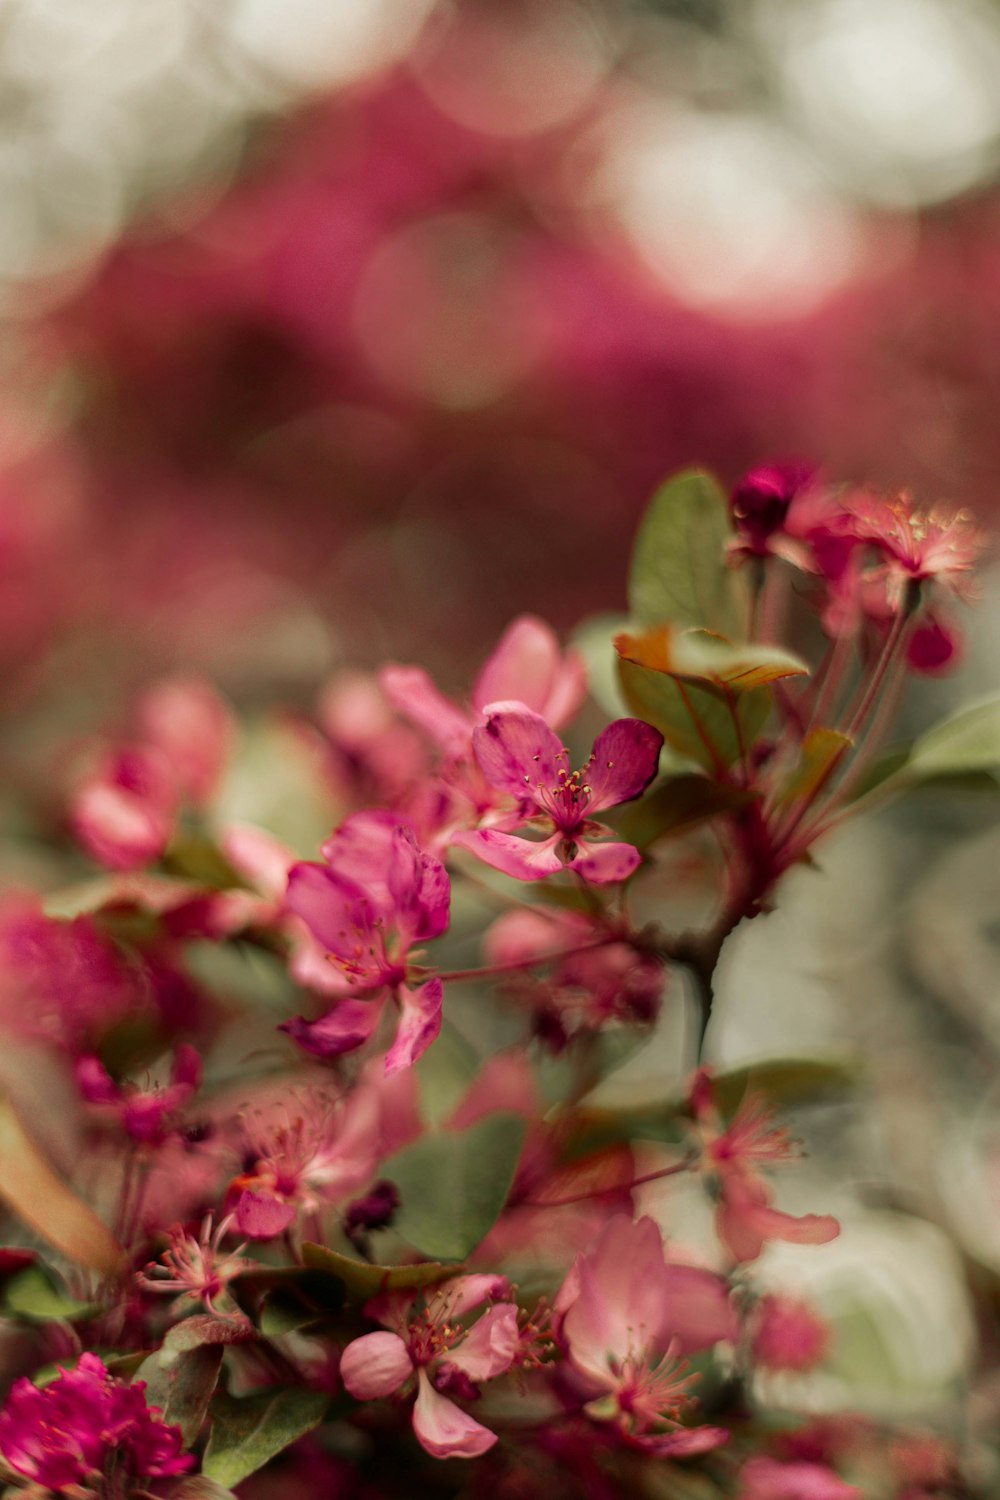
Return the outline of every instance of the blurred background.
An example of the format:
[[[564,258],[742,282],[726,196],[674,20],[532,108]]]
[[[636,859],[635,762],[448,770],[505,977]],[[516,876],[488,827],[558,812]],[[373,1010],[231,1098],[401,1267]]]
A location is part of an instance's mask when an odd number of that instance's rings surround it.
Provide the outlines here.
[[[2,0],[0,17],[0,631],[6,695],[20,707],[73,686],[82,716],[98,718],[129,684],[177,661],[203,666],[239,697],[307,690],[341,660],[422,659],[456,687],[516,610],[534,608],[566,628],[590,610],[619,608],[633,523],[652,488],[672,467],[700,461],[728,480],[762,458],[804,456],[838,477],[888,484],[991,512],[1000,446],[1000,88],[1000,6],[980,0],[258,0]]]

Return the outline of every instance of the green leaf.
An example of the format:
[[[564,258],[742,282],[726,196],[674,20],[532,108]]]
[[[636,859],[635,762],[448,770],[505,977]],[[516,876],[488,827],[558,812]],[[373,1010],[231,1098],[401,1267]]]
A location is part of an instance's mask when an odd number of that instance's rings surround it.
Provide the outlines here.
[[[461,1260],[482,1241],[499,1216],[512,1184],[526,1129],[525,1120],[511,1113],[498,1111],[465,1131],[427,1135],[411,1144],[383,1165],[381,1172],[399,1188],[401,1203],[393,1222],[393,1229],[425,1254],[447,1260]]]
[[[703,471],[689,470],[669,480],[655,495],[640,526],[633,549],[629,581],[629,602],[632,615],[647,628],[669,621],[681,626],[706,628],[734,638],[742,633],[745,615],[742,581],[726,564],[726,545],[731,535],[726,498],[715,480]]]
[[[38,1322],[67,1321],[92,1316],[96,1310],[95,1305],[81,1303],[72,1298],[51,1279],[39,1265],[33,1265],[19,1272],[7,1281],[2,1305],[7,1314]]]
[[[619,658],[619,672],[623,693],[632,711],[646,722],[659,729],[669,747],[713,772],[727,768],[740,758],[741,748],[754,742],[766,723],[771,711],[771,697],[768,689],[762,688],[735,694],[728,701],[724,690],[711,685],[682,681],[666,674]]]
[[[698,773],[686,773],[671,777],[658,785],[637,802],[625,805],[617,816],[610,818],[621,837],[638,848],[645,849],[658,839],[670,834],[678,833],[718,816],[741,809],[754,800],[756,794],[745,789],[713,780]]]
[[[238,1500],[231,1490],[202,1474],[187,1476],[170,1489],[170,1500]]]
[[[417,1290],[443,1282],[456,1274],[460,1268],[433,1261],[418,1262],[406,1265],[388,1266],[353,1259],[321,1246],[306,1242],[302,1247],[303,1261],[307,1267],[334,1275],[343,1286],[349,1300],[361,1303],[385,1291],[406,1290]]]
[[[211,1432],[202,1464],[203,1473],[221,1485],[233,1488],[323,1421],[329,1397],[324,1393],[295,1388],[237,1400],[221,1394],[213,1405]]]
[[[733,1113],[748,1090],[763,1094],[771,1104],[780,1105],[814,1101],[821,1098],[840,1095],[858,1085],[859,1067],[847,1059],[783,1058],[757,1062],[714,1074],[715,1098],[722,1112],[727,1115]]]
[[[800,658],[780,648],[757,643],[736,644],[714,632],[699,629],[679,630],[669,623],[638,634],[626,631],[616,636],[614,644],[619,655],[637,664],[682,680],[742,693],[792,677],[808,675],[809,669]]]
[[[908,781],[975,771],[1000,772],[1000,699],[995,698],[973,704],[931,728],[914,742],[901,775]]]
[[[613,643],[616,636],[628,630],[630,622],[626,616],[606,613],[585,619],[574,633],[570,643],[583,657],[587,670],[587,679],[591,696],[600,708],[612,719],[626,717],[629,711],[623,698],[617,675],[616,654]]]
[[[255,1340],[257,1332],[245,1318],[224,1319],[206,1313],[186,1318],[169,1330],[160,1349],[144,1360],[137,1372],[137,1378],[147,1382],[147,1401],[161,1409],[167,1422],[180,1426],[186,1446],[191,1444],[198,1435],[217,1384],[226,1345]]]

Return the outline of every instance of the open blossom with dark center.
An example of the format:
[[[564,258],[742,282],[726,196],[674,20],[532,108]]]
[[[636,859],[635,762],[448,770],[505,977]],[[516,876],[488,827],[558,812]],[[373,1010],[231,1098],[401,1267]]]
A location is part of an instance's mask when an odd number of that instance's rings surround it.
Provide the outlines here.
[[[482,828],[457,834],[452,843],[470,850],[488,865],[516,878],[535,881],[568,869],[597,884],[624,880],[636,870],[641,858],[634,846],[612,839],[610,829],[591,816],[639,796],[656,776],[663,740],[659,732],[637,718],[614,721],[598,737],[586,766],[572,770],[568,752],[541,716],[515,703],[496,703],[488,710],[485,723],[474,731],[473,742],[479,763],[489,783],[517,802],[517,810],[506,817],[507,829],[532,824],[548,835],[537,842],[497,827]]]
[[[343,1099],[304,1090],[275,1119],[249,1118],[244,1121],[247,1167],[230,1185],[228,1197],[239,1233],[255,1239],[270,1239],[282,1233],[301,1215],[319,1215],[329,1205],[342,1201],[368,1182],[376,1165],[380,1141],[379,1103],[374,1089],[360,1085]]]
[[[702,1152],[702,1168],[713,1180],[718,1193],[716,1229],[720,1239],[738,1261],[755,1260],[769,1239],[805,1244],[824,1244],[837,1237],[841,1229],[837,1220],[829,1215],[792,1216],[773,1207],[770,1189],[760,1168],[783,1165],[802,1153],[786,1129],[775,1124],[773,1113],[760,1097],[748,1092],[727,1127],[716,1108],[711,1073],[701,1068],[695,1075],[690,1096]]]
[[[77,1083],[84,1098],[89,1103],[108,1107],[117,1115],[126,1133],[137,1143],[154,1146],[162,1144],[176,1125],[180,1113],[199,1088],[202,1076],[202,1061],[195,1048],[182,1043],[176,1049],[172,1059],[169,1083],[161,1086],[151,1085],[145,1088],[133,1083],[116,1084],[96,1055],[86,1055],[77,1061],[75,1069]]]
[[[384,1061],[387,1073],[410,1065],[425,1051],[440,1030],[443,986],[435,977],[416,988],[408,983],[408,958],[415,943],[442,935],[449,923],[450,882],[442,863],[419,848],[411,828],[387,812],[362,812],[348,819],[322,848],[327,864],[299,863],[289,873],[286,909],[301,919],[322,948],[335,981],[324,984],[325,992],[344,996],[324,1017],[312,1022],[299,1017],[282,1027],[305,1049],[322,1057],[333,1057],[362,1045],[376,1030],[386,1001],[393,999],[401,1012],[397,1033]]]
[[[660,1230],[649,1217],[634,1221],[618,1214],[607,1223],[593,1248],[578,1258],[555,1300],[559,1338],[588,1398],[584,1409],[593,1419],[615,1424],[625,1437],[662,1456],[681,1456],[707,1451],[725,1441],[728,1435],[720,1429],[682,1426],[693,1407],[692,1387],[695,1382],[683,1356],[735,1336],[735,1320],[724,1281],[705,1269],[666,1262]]]
[[[74,1370],[64,1370],[42,1390],[25,1377],[14,1384],[0,1418],[0,1455],[15,1472],[56,1494],[80,1494],[78,1487],[97,1496],[127,1495],[140,1488],[146,1493],[155,1482],[188,1472],[196,1461],[182,1452],[181,1428],[165,1424],[158,1408],[146,1406],[143,1381],[127,1385],[112,1376],[98,1356],[84,1352]]]
[[[367,1305],[366,1311],[386,1328],[351,1341],[341,1357],[340,1372],[345,1388],[358,1400],[380,1399],[402,1391],[415,1383],[417,1396],[413,1414],[414,1432],[424,1449],[436,1457],[477,1457],[496,1443],[496,1435],[469,1415],[451,1397],[475,1400],[479,1384],[503,1374],[512,1367],[523,1343],[517,1308],[505,1278],[483,1274],[459,1276],[423,1299],[400,1293],[388,1294]],[[464,1321],[468,1314],[486,1303],[490,1304],[469,1329]]]
[[[149,1263],[137,1279],[146,1290],[173,1295],[179,1303],[200,1302],[214,1315],[224,1317],[237,1309],[220,1305],[219,1298],[225,1299],[228,1282],[254,1263],[241,1255],[243,1244],[231,1251],[223,1251],[222,1245],[233,1224],[233,1215],[228,1215],[213,1229],[213,1215],[204,1217],[197,1239],[178,1224],[171,1230],[169,1246],[156,1261]]]

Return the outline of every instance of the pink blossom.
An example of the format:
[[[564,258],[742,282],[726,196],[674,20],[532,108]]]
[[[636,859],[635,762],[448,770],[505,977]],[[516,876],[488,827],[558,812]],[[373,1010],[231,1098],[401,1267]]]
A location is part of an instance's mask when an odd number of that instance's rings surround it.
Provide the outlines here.
[[[509,974],[503,981],[505,989],[531,1011],[535,1033],[557,1052],[577,1034],[599,1031],[613,1024],[642,1025],[655,1020],[665,982],[661,964],[636,952],[629,943],[608,941],[606,930],[581,913],[519,909],[504,914],[489,928],[484,941],[484,955],[489,965],[525,964],[525,972]],[[548,974],[527,971],[531,963],[540,968],[548,960]]]
[[[149,1263],[137,1279],[146,1290],[173,1295],[179,1304],[189,1301],[202,1303],[209,1312],[221,1318],[230,1315],[234,1308],[219,1305],[219,1298],[225,1298],[228,1282],[254,1263],[241,1255],[243,1244],[230,1252],[223,1252],[222,1243],[232,1227],[233,1216],[228,1215],[213,1229],[213,1215],[205,1215],[197,1239],[178,1224],[170,1231],[168,1247],[157,1260]]]
[[[753,1458],[746,1463],[741,1473],[742,1486],[737,1500],[862,1500],[862,1491],[841,1479],[825,1465],[809,1462],[782,1462],[762,1456]]]
[[[408,956],[414,943],[442,935],[448,926],[450,889],[447,873],[438,859],[420,850],[410,827],[389,813],[363,812],[348,819],[322,848],[328,864],[296,864],[289,874],[286,909],[301,919],[322,949],[335,977],[325,990],[344,996],[325,1016],[311,1022],[299,1017],[282,1027],[305,1049],[327,1059],[358,1047],[373,1035],[387,999],[393,998],[401,1013],[396,1038],[384,1062],[388,1073],[410,1065],[425,1051],[440,1030],[443,985],[434,977],[415,989],[408,984]]]
[[[760,1097],[748,1092],[728,1126],[724,1125],[715,1105],[711,1074],[703,1068],[695,1076],[690,1093],[701,1144],[703,1170],[715,1179],[718,1191],[716,1227],[720,1239],[738,1261],[755,1260],[768,1240],[777,1239],[794,1243],[823,1244],[839,1235],[839,1222],[830,1215],[793,1216],[772,1207],[771,1192],[760,1170],[764,1166],[780,1166],[800,1153],[786,1129],[775,1124],[773,1114]]]
[[[170,764],[159,749],[137,744],[106,756],[75,794],[70,813],[72,829],[88,853],[103,866],[116,871],[129,871],[142,868],[160,858],[173,834],[179,802],[178,790]]]
[[[25,1377],[14,1384],[0,1418],[0,1453],[14,1471],[57,1494],[78,1494],[76,1486],[92,1486],[114,1470],[120,1484],[122,1477],[156,1481],[185,1473],[195,1466],[194,1457],[181,1453],[181,1428],[165,1424],[158,1408],[145,1405],[143,1381],[127,1385],[112,1376],[98,1357],[84,1352],[74,1370],[63,1370],[42,1390]]]
[[[636,870],[641,857],[632,845],[604,839],[612,831],[589,816],[641,795],[657,773],[662,737],[657,730],[637,719],[616,720],[598,736],[588,763],[580,770],[570,770],[569,754],[541,716],[512,702],[492,705],[483,724],[474,731],[473,742],[478,761],[489,783],[518,802],[517,810],[506,819],[509,828],[531,823],[549,835],[538,842],[493,827],[458,833],[452,842],[471,851],[489,865],[519,879],[539,880],[568,868],[596,884],[624,880]]]
[[[520,615],[509,625],[475,681],[469,709],[442,695],[422,668],[386,666],[380,675],[381,686],[392,704],[421,729],[447,757],[457,759],[468,755],[473,731],[483,724],[487,707],[498,702],[517,702],[542,717],[554,729],[569,721],[586,696],[586,670],[581,656],[573,650],[562,653],[553,630],[542,620],[532,615]]]
[[[811,1370],[824,1359],[829,1350],[831,1339],[830,1325],[802,1300],[790,1297],[766,1295],[759,1302],[752,1319],[752,1356],[757,1365],[769,1369],[801,1372]]]
[[[183,1043],[174,1050],[169,1084],[144,1088],[132,1083],[116,1084],[96,1055],[86,1055],[78,1059],[75,1066],[76,1081],[84,1099],[91,1104],[109,1107],[118,1117],[124,1130],[135,1142],[152,1146],[161,1145],[175,1126],[179,1114],[198,1090],[202,1076],[201,1058],[193,1047]]]
[[[101,933],[92,917],[83,915],[68,922],[45,916],[37,898],[7,896],[0,905],[0,1021],[13,1034],[45,1037],[75,1051],[94,1046],[108,1028],[136,1009],[137,1000],[135,981],[118,949]]]
[[[247,1167],[231,1184],[228,1195],[240,1233],[254,1239],[271,1239],[287,1230],[300,1214],[316,1216],[327,1206],[347,1198],[370,1179],[377,1162],[379,1147],[379,1103],[375,1091],[362,1085],[341,1099],[316,1091],[302,1091],[277,1120],[247,1119],[245,1124]]]
[[[136,709],[137,728],[144,744],[158,751],[170,766],[178,793],[194,806],[201,807],[211,800],[227,763],[235,735],[235,724],[232,713],[208,681],[197,677],[178,676],[160,680],[141,696]]]
[[[422,1300],[403,1294],[389,1294],[368,1305],[367,1311],[389,1330],[364,1335],[349,1344],[342,1355],[340,1371],[345,1387],[357,1400],[374,1400],[393,1395],[416,1382],[417,1397],[413,1414],[414,1433],[425,1450],[438,1458],[479,1456],[495,1444],[497,1435],[479,1423],[450,1398],[476,1399],[479,1384],[504,1374],[513,1364],[522,1343],[517,1311],[504,1278],[481,1274],[460,1276]],[[488,1301],[490,1305],[468,1329],[461,1319]]]
[[[791,507],[816,480],[816,470],[811,466],[799,463],[761,465],[746,473],[733,489],[731,500],[731,512],[737,536],[733,549],[747,556],[763,557],[772,552],[780,553],[787,544]]]
[[[557,1297],[558,1335],[589,1399],[584,1409],[595,1419],[615,1424],[623,1434],[664,1455],[702,1452],[726,1440],[726,1433],[716,1429],[683,1429],[680,1419],[692,1409],[691,1387],[695,1380],[682,1356],[736,1336],[735,1320],[724,1281],[706,1270],[666,1261],[659,1229],[649,1217],[634,1221],[620,1214],[609,1220],[593,1248],[578,1257]]]

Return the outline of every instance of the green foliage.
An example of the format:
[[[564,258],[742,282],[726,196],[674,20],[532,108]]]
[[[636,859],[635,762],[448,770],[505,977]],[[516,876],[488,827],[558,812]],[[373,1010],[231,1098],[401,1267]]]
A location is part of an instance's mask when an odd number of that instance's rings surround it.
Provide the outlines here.
[[[638,531],[632,555],[628,591],[630,609],[634,619],[647,628],[670,621],[680,627],[705,628],[736,639],[742,633],[745,614],[742,581],[725,563],[725,548],[731,534],[726,498],[713,477],[699,470],[688,470],[667,481],[655,494]]]
[[[205,1314],[184,1319],[169,1330],[160,1349],[143,1361],[137,1372],[137,1378],[147,1382],[146,1400],[162,1410],[166,1421],[181,1428],[185,1445],[190,1445],[198,1435],[217,1385],[226,1346],[255,1339],[257,1333],[245,1319],[224,1319]]]
[[[917,738],[912,746],[901,773],[907,781],[982,771],[995,774],[1000,773],[1000,699],[993,698],[971,705],[939,723]]]
[[[3,1290],[2,1308],[5,1315],[24,1319],[33,1322],[70,1321],[93,1316],[97,1308],[92,1304],[84,1304],[72,1298],[41,1265],[35,1264],[20,1271],[8,1279]]]
[[[433,1261],[418,1262],[405,1265],[389,1266],[353,1259],[321,1246],[307,1242],[301,1247],[305,1266],[315,1272],[327,1273],[342,1285],[347,1301],[363,1302],[384,1291],[409,1290],[415,1291],[442,1282],[457,1273],[458,1267]]]
[[[712,684],[684,680],[624,659],[619,659],[619,676],[624,696],[633,713],[660,730],[669,746],[680,754],[714,772],[728,768],[740,758],[744,746],[752,744],[767,722],[772,707],[769,690],[763,688],[731,695]]]
[[[323,1393],[293,1388],[237,1400],[221,1393],[213,1404],[211,1432],[202,1465],[204,1475],[229,1488],[238,1484],[319,1424],[325,1413],[329,1398]]]
[[[755,794],[745,789],[712,780],[698,773],[686,773],[671,777],[655,786],[652,791],[637,802],[625,805],[614,821],[617,830],[623,839],[640,849],[645,849],[657,840],[675,833],[680,833],[722,814],[739,810],[753,801]]]
[[[505,1203],[517,1165],[526,1127],[522,1117],[499,1111],[464,1131],[427,1135],[409,1145],[383,1165],[382,1174],[397,1186],[402,1201],[392,1224],[395,1230],[424,1254],[446,1260],[461,1260],[479,1244],[493,1226]]]

